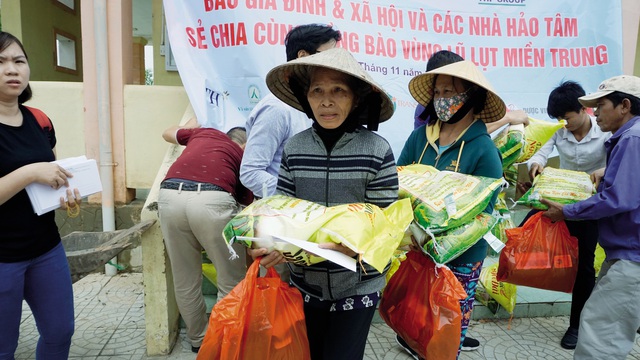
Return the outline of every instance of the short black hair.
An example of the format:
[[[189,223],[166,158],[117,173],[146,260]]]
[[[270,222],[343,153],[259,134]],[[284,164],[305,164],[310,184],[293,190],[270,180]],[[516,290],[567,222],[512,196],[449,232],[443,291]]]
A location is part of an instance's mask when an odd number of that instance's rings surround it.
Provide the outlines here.
[[[235,127],[233,128],[232,128],[226,133],[229,138],[240,145],[244,145],[247,141],[246,130],[244,127]]]
[[[554,88],[551,92],[548,99],[547,112],[550,117],[555,119],[562,118],[569,112],[574,112],[578,113],[584,107],[578,100],[578,98],[584,96],[586,93],[582,86],[578,83],[574,81],[569,80],[561,82],[556,88]]]
[[[18,38],[11,34],[7,32],[0,32],[0,52],[4,51],[7,48],[14,43],[20,47],[24,54],[28,61],[28,56],[26,51],[23,45]],[[22,104],[28,101],[32,96],[32,91],[28,83],[24,91],[18,96],[18,103]]]
[[[640,98],[634,96],[623,92],[616,91],[603,97],[608,99],[612,102],[614,107],[620,104],[625,99],[629,99],[631,104],[630,113],[633,115],[640,115]]]
[[[285,38],[285,42],[287,61],[290,61],[298,58],[298,53],[300,50],[304,50],[310,54],[315,54],[320,46],[328,42],[333,39],[337,42],[341,40],[341,33],[334,29],[330,25],[316,24],[307,24],[292,28],[287,34]]]
[[[427,63],[426,71],[430,71],[440,67],[464,60],[461,56],[453,52],[446,50],[441,50],[432,54]]]

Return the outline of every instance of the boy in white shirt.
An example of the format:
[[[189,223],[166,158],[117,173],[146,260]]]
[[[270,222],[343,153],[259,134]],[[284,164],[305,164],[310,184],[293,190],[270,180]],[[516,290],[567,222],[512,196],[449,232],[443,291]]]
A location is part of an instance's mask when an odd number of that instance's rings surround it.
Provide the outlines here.
[[[549,117],[566,120],[567,124],[564,128],[558,130],[553,136],[527,163],[531,180],[542,171],[554,147],[558,150],[560,161],[560,168],[570,170],[586,172],[591,174],[597,170],[605,167],[606,159],[606,153],[604,143],[612,136],[610,132],[603,133],[597,125],[594,118],[587,113],[585,107],[579,103],[578,98],[585,95],[585,90],[575,81],[564,81],[550,93],[547,109]],[[570,234],[578,239],[579,247],[579,264],[573,290],[570,320],[570,325],[561,341],[561,346],[566,349],[574,349],[577,343],[580,315],[583,307],[595,284],[594,253],[598,238],[598,229],[596,221],[566,221]],[[537,211],[531,211],[522,223],[531,215]]]

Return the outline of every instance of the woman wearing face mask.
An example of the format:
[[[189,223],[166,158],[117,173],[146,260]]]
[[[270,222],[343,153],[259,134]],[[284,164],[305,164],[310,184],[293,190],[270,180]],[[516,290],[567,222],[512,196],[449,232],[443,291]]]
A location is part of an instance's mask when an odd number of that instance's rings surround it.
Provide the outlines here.
[[[504,102],[496,95],[491,86],[479,69],[470,61],[459,61],[414,77],[409,84],[410,94],[423,106],[433,105],[435,113],[431,115],[429,123],[414,130],[408,139],[397,162],[398,166],[418,163],[432,166],[440,170],[453,171],[471,175],[495,178],[502,177],[502,162],[500,154],[490,137],[485,124],[499,120],[505,115],[506,109]],[[488,245],[483,239],[460,256],[447,264],[454,273],[469,296],[460,302],[462,314],[461,349],[469,350],[479,346],[477,340],[464,342],[466,331],[471,315],[477,282]],[[484,212],[492,213],[498,191]],[[407,351],[413,352],[400,337],[398,341]]]

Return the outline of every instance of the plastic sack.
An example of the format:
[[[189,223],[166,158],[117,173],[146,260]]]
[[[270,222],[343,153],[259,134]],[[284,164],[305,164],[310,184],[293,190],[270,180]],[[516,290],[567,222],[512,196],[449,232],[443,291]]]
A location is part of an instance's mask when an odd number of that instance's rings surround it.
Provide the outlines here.
[[[431,166],[419,164],[398,167],[399,189],[399,195],[401,199],[410,198],[414,212],[415,220],[423,229],[434,234],[440,233],[452,228],[458,227],[469,222],[485,209],[491,200],[494,192],[503,184],[504,180],[469,175],[447,171],[440,171]]]
[[[390,267],[388,271],[385,276],[385,280],[387,284],[388,283],[392,276],[396,273],[400,266],[402,261],[406,260],[406,251],[397,250],[392,258]]]
[[[576,277],[578,262],[578,242],[576,238],[571,236],[564,221],[553,222],[548,218],[543,216],[541,211],[532,216],[520,227],[506,230],[508,240],[500,255],[497,279],[514,284],[544,289],[571,293]]]
[[[479,241],[496,223],[496,218],[489,214],[485,213],[480,213],[471,221],[461,226],[448,230],[443,233],[438,234],[426,241],[423,247],[427,254],[438,264],[444,264],[449,262],[458,257]]]
[[[592,196],[596,190],[594,185],[591,181],[590,175],[585,172],[574,171],[549,167],[545,167],[541,173],[533,180],[532,187],[515,203],[546,211],[548,207],[540,202],[541,198],[554,201],[563,204],[569,204],[584,200]]]
[[[524,133],[526,129],[522,123],[517,125],[511,125],[507,126],[499,132],[493,140],[494,143],[498,149],[502,157],[503,166],[503,170],[505,170],[511,165],[515,163],[518,158],[522,155],[523,147],[525,143]]]
[[[274,268],[269,268],[265,277],[259,277],[259,258],[249,268],[245,278],[226,296],[213,307],[205,337],[197,356],[197,360],[243,360],[266,359],[272,360],[281,359],[310,359],[310,354],[303,308],[303,300],[299,290],[283,282]]]
[[[497,281],[498,263],[495,264],[482,268],[479,279],[479,283],[483,286],[484,290],[489,297],[494,300],[510,314],[512,315],[516,304],[517,294],[516,285],[505,282]],[[497,313],[497,309],[492,312]]]
[[[250,247],[252,242],[258,240],[268,243],[265,247],[271,246],[274,250],[280,251],[288,261],[300,265],[309,265],[325,261],[325,259],[306,252],[291,244],[271,241],[272,236],[287,237],[317,243],[340,243],[361,255],[362,260],[382,273],[404,236],[405,231],[413,219],[413,212],[409,200],[399,200],[382,209],[375,205],[367,203],[354,203],[328,207],[309,201],[281,195],[276,195],[256,201],[237,214],[223,229],[223,237],[228,244],[239,242]]]
[[[524,128],[524,136],[525,144],[522,150],[522,155],[515,161],[518,163],[524,162],[530,159],[545,143],[551,139],[557,130],[565,126],[566,121],[562,120],[556,123],[543,120],[539,120],[529,117],[529,125]]]
[[[390,280],[383,292],[379,307],[379,313],[389,327],[405,340],[422,358],[443,360],[456,359],[457,353],[460,343],[461,313],[459,301],[467,296],[461,285],[451,270],[445,266],[438,266],[427,257],[415,251],[410,251],[398,270]]]

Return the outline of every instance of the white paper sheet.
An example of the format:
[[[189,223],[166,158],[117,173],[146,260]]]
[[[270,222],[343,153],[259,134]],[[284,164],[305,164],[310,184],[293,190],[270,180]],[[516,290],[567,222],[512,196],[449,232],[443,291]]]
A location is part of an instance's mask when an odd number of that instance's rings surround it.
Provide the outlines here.
[[[281,243],[289,244],[302,249],[346,268],[347,269],[355,272],[357,268],[357,261],[355,259],[335,250],[320,248],[318,244],[302,240],[295,239],[287,237],[273,235],[272,239],[237,236],[237,240],[246,240],[251,241],[261,248],[267,248],[270,252],[283,247],[276,244]]]
[[[69,185],[69,189],[77,188],[82,198],[92,194],[103,191],[96,161],[93,159],[88,159],[84,156],[69,158],[58,160],[53,162],[64,168],[73,174],[73,177],[68,178]],[[47,185],[36,183],[31,183],[25,188],[30,199],[35,213],[40,215],[56,209],[60,207],[60,197],[67,199],[66,193],[67,187],[62,187],[56,190]]]

